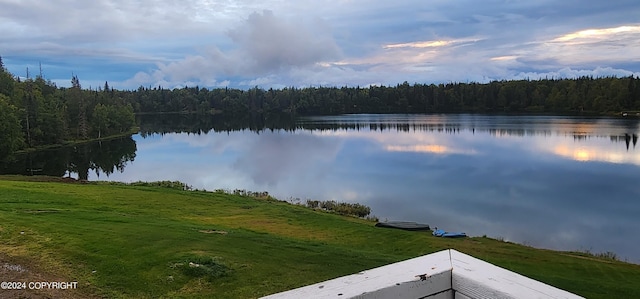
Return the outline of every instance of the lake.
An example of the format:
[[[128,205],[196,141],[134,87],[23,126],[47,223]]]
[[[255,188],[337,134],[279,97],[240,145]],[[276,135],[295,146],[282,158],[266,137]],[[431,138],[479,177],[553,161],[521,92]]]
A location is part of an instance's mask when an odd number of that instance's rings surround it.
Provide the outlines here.
[[[640,264],[640,183],[640,147],[637,143],[640,126],[640,119],[542,116],[478,115],[463,114],[459,115],[350,115],[302,118],[292,122],[263,122],[251,125],[235,125],[227,121],[200,120],[197,125],[184,123],[194,120],[183,116],[179,121],[141,120],[143,131],[129,138],[99,144],[94,142],[89,149],[69,148],[66,154],[50,151],[31,155],[28,159],[4,167],[3,172],[49,173],[49,169],[56,169],[55,175],[64,175],[70,171],[73,176],[93,180],[138,181],[179,180],[199,189],[242,189],[268,192],[279,199],[303,202],[308,199],[356,202],[371,206],[373,214],[383,220],[417,221],[451,231],[462,231],[473,236],[488,236],[538,247],[562,250],[588,250],[595,253],[612,251],[621,259]],[[109,157],[91,158],[101,152],[112,153]],[[65,162],[52,162],[54,157],[68,157]],[[165,126],[154,130],[159,122]]]

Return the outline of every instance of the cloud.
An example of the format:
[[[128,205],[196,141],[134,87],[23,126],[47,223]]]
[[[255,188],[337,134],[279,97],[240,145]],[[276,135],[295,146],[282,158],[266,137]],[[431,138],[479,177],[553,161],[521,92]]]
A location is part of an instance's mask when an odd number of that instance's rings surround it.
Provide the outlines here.
[[[293,67],[302,67],[329,60],[334,60],[340,56],[340,51],[332,37],[327,26],[321,20],[315,20],[311,25],[297,22],[290,22],[277,18],[271,11],[265,10],[262,14],[256,13],[251,14],[243,25],[229,32],[229,36],[238,46],[244,57],[250,59],[250,69],[255,72],[263,73]]]
[[[605,63],[609,64],[613,62],[630,61],[640,61],[640,54],[637,50],[640,46],[640,24],[630,24],[624,26],[595,29],[585,29],[567,33],[552,39],[543,43],[535,49],[536,51],[530,54],[531,60],[539,60],[552,59],[565,65],[587,64],[594,65]]]
[[[186,35],[198,35],[205,30],[209,32],[219,30],[220,26],[209,26],[235,12],[235,7],[223,1],[210,0],[204,1],[190,1],[186,3],[170,0],[144,0],[136,1],[114,0],[78,1],[51,1],[23,0],[19,1],[1,0],[0,19],[5,19],[10,26],[0,29],[4,38],[15,39],[41,40],[77,43],[114,42],[118,43],[132,41],[139,39],[153,39],[160,36],[176,38]]]
[[[158,63],[156,70],[148,72],[140,72],[127,83],[151,84],[166,83],[173,85],[190,80],[208,85],[219,77],[253,77],[271,74],[282,71],[286,73],[292,69],[308,67],[326,61],[334,60],[340,57],[340,50],[331,35],[330,29],[319,19],[308,22],[278,18],[272,11],[265,10],[261,13],[253,13],[239,26],[228,31],[227,35],[233,43],[233,48],[227,51],[223,51],[219,48],[212,45],[200,50],[198,55],[189,55],[182,59],[168,63]],[[251,84],[269,82],[262,79],[247,81]]]
[[[456,39],[446,38],[383,45],[384,52],[380,51],[375,55],[348,62],[354,64],[370,64],[393,73],[402,73],[409,78],[414,74],[421,74],[423,79],[416,82],[470,81],[487,82],[492,80],[555,77],[565,77],[574,78],[580,76],[620,76],[639,75],[638,71],[612,67],[614,65],[623,66],[640,61],[640,55],[636,50],[640,45],[640,26],[633,24],[608,28],[578,30],[549,36],[542,34],[533,38],[513,37],[509,40],[501,41],[505,36],[488,35],[469,36]]]
[[[383,48],[387,49],[398,48],[423,48],[440,47],[449,45],[453,42],[450,41],[438,40],[434,41],[422,41],[406,43],[385,45]]]
[[[567,42],[577,40],[585,40],[601,38],[610,38],[611,36],[628,33],[640,33],[640,26],[619,26],[621,27],[598,29],[592,29],[582,30],[564,35],[559,37],[552,40],[552,42]]]

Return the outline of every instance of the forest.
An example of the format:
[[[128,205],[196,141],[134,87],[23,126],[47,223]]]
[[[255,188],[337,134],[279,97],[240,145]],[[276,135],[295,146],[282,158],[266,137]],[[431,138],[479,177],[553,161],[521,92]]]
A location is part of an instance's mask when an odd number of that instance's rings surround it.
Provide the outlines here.
[[[620,115],[625,111],[635,116],[640,110],[640,78],[632,76],[620,78],[616,77],[556,79],[496,81],[485,83],[410,84],[406,82],[395,86],[341,87],[317,87],[270,89],[256,87],[248,89],[187,87],[171,89],[161,87],[140,87],[135,90],[116,90],[107,83],[97,88],[83,89],[77,76],[72,76],[70,88],[59,87],[39,75],[22,79],[9,73],[4,66],[0,56],[0,157],[22,149],[77,140],[95,139],[129,132],[136,124],[134,114],[181,113],[220,114],[258,119],[281,118],[282,114],[291,116],[328,115],[359,113],[513,113],[558,114]]]
[[[506,113],[605,114],[610,115],[619,114],[623,111],[640,111],[640,78],[630,76],[621,78],[613,77],[594,78],[590,77],[582,77],[574,79],[552,79],[505,81],[495,81],[488,83],[410,84],[406,82],[393,86],[347,87],[318,87],[271,89],[267,90],[257,87],[246,90],[226,88],[207,89],[196,86],[170,90],[162,87],[140,87],[134,91],[113,91],[120,97],[127,99],[137,113],[180,112],[188,113],[199,112],[221,112],[237,114],[257,114],[290,113],[296,115],[329,115],[357,113],[447,113],[466,112],[489,113]]]
[[[0,56],[0,160],[12,153],[19,150],[66,143],[76,141],[95,139],[130,132],[135,125],[135,117],[132,105],[123,98],[117,96],[105,83],[105,88],[100,91],[82,89],[78,76],[73,76],[71,80],[72,86],[68,88],[59,88],[53,83],[44,79],[40,73],[33,79],[28,73],[25,80],[14,76],[5,69]]]

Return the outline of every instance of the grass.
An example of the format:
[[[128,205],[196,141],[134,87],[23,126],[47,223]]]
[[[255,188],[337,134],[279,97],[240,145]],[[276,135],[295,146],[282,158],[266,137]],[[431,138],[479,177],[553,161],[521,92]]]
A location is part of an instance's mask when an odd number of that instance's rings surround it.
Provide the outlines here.
[[[39,178],[31,179],[15,176],[0,176],[0,253],[17,261],[29,261],[46,272],[58,274],[61,278],[78,282],[80,292],[87,296],[115,298],[254,298],[353,273],[448,248],[452,248],[549,284],[591,298],[640,298],[640,265],[629,264],[580,252],[560,252],[533,248],[483,237],[459,239],[440,239],[425,233],[375,228],[370,221],[322,212],[273,200],[265,200],[230,194],[180,190],[153,186],[112,185],[105,183],[74,184],[48,181],[60,179]]]

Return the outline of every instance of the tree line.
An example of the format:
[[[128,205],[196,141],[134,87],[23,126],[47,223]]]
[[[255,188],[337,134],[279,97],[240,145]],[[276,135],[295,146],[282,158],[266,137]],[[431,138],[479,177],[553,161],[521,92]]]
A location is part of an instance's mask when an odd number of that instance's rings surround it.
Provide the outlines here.
[[[141,87],[134,91],[119,91],[118,94],[132,104],[136,113],[181,112],[185,113],[202,112],[221,112],[235,114],[265,114],[288,113],[296,115],[329,115],[359,113],[450,113],[461,112],[508,113],[607,114],[618,114],[622,111],[640,111],[640,78],[632,76],[626,77],[606,77],[596,78],[584,76],[576,79],[555,79],[496,81],[486,83],[410,84],[406,82],[393,86],[347,87],[319,87],[271,89],[267,90],[257,87],[246,90],[226,88],[211,89],[195,87],[187,87],[171,90],[161,87]]]
[[[78,76],[72,76],[70,88],[60,88],[50,81],[45,80],[40,73],[32,79],[27,69],[26,80],[10,74],[4,66],[0,56],[0,159],[15,151],[47,145],[60,144],[72,141],[94,139],[129,132],[135,124],[135,119],[133,107],[130,102],[116,94],[106,83],[104,89],[98,90],[90,90],[82,89]]]

